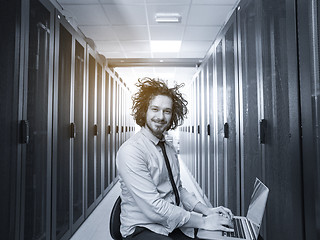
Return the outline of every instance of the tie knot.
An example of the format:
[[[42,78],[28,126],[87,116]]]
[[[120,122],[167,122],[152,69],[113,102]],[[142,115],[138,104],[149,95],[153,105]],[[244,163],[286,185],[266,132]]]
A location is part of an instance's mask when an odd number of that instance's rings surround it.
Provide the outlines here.
[[[164,145],[165,141],[161,140],[158,142],[158,146],[163,147],[164,147]]]

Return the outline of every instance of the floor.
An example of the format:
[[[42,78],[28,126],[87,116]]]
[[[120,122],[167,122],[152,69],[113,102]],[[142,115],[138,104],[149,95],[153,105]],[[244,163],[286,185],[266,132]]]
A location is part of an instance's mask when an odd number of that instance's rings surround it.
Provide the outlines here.
[[[109,218],[111,210],[113,205],[120,193],[120,185],[118,181],[114,186],[87,219],[74,234],[71,238],[71,240],[110,240],[112,239],[109,232]],[[202,192],[187,168],[182,161],[180,161],[181,171],[181,180],[185,188],[190,192],[194,192],[197,197],[200,201],[204,203],[209,204],[203,196]]]

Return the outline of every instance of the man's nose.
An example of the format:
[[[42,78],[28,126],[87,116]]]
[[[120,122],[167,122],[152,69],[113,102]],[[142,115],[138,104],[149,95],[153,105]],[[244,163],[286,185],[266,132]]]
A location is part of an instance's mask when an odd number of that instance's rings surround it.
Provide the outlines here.
[[[164,118],[164,111],[160,110],[159,112],[158,110],[158,116],[157,117],[161,120],[165,119]]]

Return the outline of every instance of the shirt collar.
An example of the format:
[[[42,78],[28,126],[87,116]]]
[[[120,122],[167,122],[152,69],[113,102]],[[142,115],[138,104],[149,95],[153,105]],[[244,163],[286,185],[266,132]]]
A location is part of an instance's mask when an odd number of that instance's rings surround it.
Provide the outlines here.
[[[142,134],[156,145],[160,142],[158,141],[162,141],[165,142],[165,139],[163,135],[162,139],[160,139],[153,135],[151,131],[145,127],[142,127],[141,130]]]

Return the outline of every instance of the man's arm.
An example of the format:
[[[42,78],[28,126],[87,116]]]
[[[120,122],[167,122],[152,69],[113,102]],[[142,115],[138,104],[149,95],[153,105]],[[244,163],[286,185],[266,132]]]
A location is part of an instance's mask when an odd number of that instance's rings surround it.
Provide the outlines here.
[[[146,216],[153,222],[163,225],[170,232],[186,223],[190,217],[190,213],[183,209],[168,202],[161,198],[155,184],[154,183],[149,171],[147,161],[144,156],[144,153],[142,152],[134,146],[130,145],[126,145],[125,148],[120,148],[117,155],[117,166],[119,174],[130,194],[134,199],[136,203]]]

